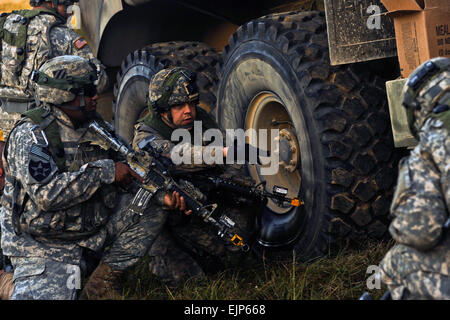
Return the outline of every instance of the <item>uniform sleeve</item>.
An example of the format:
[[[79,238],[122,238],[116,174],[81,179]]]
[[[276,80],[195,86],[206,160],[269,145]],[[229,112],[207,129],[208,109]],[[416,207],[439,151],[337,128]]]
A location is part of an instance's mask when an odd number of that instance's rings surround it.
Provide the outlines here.
[[[216,148],[206,146],[193,146],[190,142],[182,143],[182,142],[176,145],[169,140],[164,139],[164,138],[145,124],[140,123],[135,126],[135,132],[132,145],[135,150],[140,149],[140,143],[146,141],[157,152],[171,159],[174,164],[181,170],[185,169],[187,170],[207,168],[217,164],[218,161],[223,161],[222,145]],[[188,139],[184,139],[185,142]]]
[[[34,203],[43,211],[63,210],[88,200],[103,184],[110,184],[114,181],[115,175],[115,169],[114,162],[108,159],[91,162],[84,164],[78,171],[72,172],[58,172],[56,164],[49,151],[40,144],[34,141],[31,131],[32,124],[26,123],[15,129],[12,133],[8,146],[8,162],[11,173],[22,186]]]
[[[105,68],[97,58],[93,54],[86,40],[81,36],[71,29],[64,26],[58,26],[51,29],[50,40],[55,56],[66,55],[74,55],[79,56],[92,61],[96,65],[99,76],[97,87],[98,92],[101,93],[105,91],[110,83],[106,73]]]
[[[391,212],[394,218],[390,226],[389,230],[393,238],[399,243],[410,246],[423,251],[433,248],[439,241],[443,232],[443,225],[448,217],[446,199],[449,191],[447,185],[442,184],[442,177],[448,177],[448,165],[446,166],[435,161],[446,161],[445,157],[441,157],[445,144],[441,139],[441,143],[436,143],[436,138],[433,142],[428,139],[421,139],[419,145],[412,151],[410,156],[401,162],[397,186],[391,208]],[[442,172],[443,167],[446,172]]]

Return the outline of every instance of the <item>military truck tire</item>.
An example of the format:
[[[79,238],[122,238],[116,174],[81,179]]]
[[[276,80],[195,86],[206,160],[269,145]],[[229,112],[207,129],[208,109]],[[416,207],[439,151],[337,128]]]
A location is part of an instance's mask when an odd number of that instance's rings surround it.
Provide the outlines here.
[[[133,127],[140,115],[146,107],[146,98],[148,90],[148,84],[152,76],[164,67],[157,63],[155,57],[142,50],[137,50],[127,56],[121,66],[114,89],[113,111],[114,113],[114,126],[116,134],[128,142],[131,142],[133,135]]]
[[[331,249],[349,242],[355,243],[374,238],[379,239],[387,236],[388,212],[395,180],[398,157],[394,151],[383,81],[360,64],[330,67],[325,18],[323,12],[290,12],[266,16],[243,25],[231,37],[222,54],[223,62],[220,72],[220,80],[217,84],[217,122],[225,129],[279,129],[283,163],[275,176],[260,176],[255,166],[248,165],[249,174],[258,181],[267,180],[268,185],[278,184],[289,188],[291,197],[298,195],[305,203],[297,209],[281,208],[273,204],[268,206],[260,219],[261,229],[255,245],[269,256],[280,258],[291,258],[294,251],[296,258],[303,260],[325,255]]]
[[[122,64],[121,69],[118,73],[114,93],[113,109],[114,111],[114,125],[116,133],[130,143],[133,133],[133,127],[137,119],[146,114],[146,98],[148,91],[148,85],[150,80],[153,75],[164,68],[171,66],[183,66],[189,68],[197,73],[197,84],[199,88],[200,98],[200,106],[209,112],[214,108],[216,101],[214,91],[214,83],[217,79],[216,73],[217,65],[220,60],[220,55],[211,48],[205,44],[197,42],[178,42],[157,43],[147,46],[128,55]]]

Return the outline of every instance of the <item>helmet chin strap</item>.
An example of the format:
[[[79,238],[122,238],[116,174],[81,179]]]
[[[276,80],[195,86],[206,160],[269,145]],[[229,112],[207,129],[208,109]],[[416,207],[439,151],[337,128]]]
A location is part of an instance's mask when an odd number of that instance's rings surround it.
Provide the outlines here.
[[[84,92],[82,92],[78,95],[80,98],[80,103],[78,106],[74,105],[64,105],[64,108],[75,111],[81,111],[85,117],[89,119],[95,116],[95,111],[87,111],[86,108],[86,101],[85,97]]]
[[[177,129],[189,129],[193,128],[194,122],[195,121],[190,122],[189,124],[183,125],[176,125],[173,121],[172,113],[170,108],[167,113],[168,122]]]

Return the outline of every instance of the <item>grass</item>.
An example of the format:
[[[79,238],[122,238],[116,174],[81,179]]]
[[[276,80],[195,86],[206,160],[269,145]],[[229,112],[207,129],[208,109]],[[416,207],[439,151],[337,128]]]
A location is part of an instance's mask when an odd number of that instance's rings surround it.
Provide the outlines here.
[[[391,246],[392,242],[383,242],[381,243],[369,243],[365,249],[345,249],[333,257],[327,256],[308,263],[301,263],[293,261],[285,262],[263,261],[250,258],[239,267],[225,269],[216,273],[207,275],[206,279],[189,279],[179,287],[169,288],[163,285],[154,277],[148,274],[147,261],[143,261],[129,273],[123,284],[123,299],[178,300],[357,300],[364,291],[368,291],[375,299],[379,299],[387,289],[384,285],[378,290],[368,290],[365,283],[370,275],[365,273],[370,265],[377,265]]]

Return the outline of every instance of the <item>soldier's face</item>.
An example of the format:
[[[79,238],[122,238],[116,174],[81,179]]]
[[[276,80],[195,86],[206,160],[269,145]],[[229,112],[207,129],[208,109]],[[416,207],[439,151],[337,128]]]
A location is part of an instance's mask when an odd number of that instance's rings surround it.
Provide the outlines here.
[[[67,10],[68,8],[66,5],[62,4],[58,4],[56,8],[56,11],[62,16],[67,18],[68,16]],[[46,5],[47,6],[49,6],[51,8],[55,8],[53,2],[47,2],[45,3],[39,6],[36,7],[39,8],[45,8]]]
[[[68,14],[67,11],[68,7],[62,4],[58,4],[57,9],[58,13],[64,17],[68,18]]]
[[[97,104],[98,95],[93,96],[95,97],[91,97],[85,96],[85,104],[86,102],[85,110],[87,111],[88,115],[80,109],[81,110],[72,110],[64,108],[64,104],[60,107],[71,119],[73,121],[78,123],[83,122],[89,120],[89,115],[94,115],[96,110]],[[81,104],[81,100],[80,96],[77,96],[76,99],[71,102],[67,103],[67,105],[76,106],[80,106]]]
[[[184,126],[188,125],[194,121],[196,117],[196,111],[195,104],[193,103],[183,103],[185,104],[175,105],[177,106],[172,106],[170,111],[172,115],[173,123],[174,125],[179,126]],[[168,120],[167,114],[168,113],[166,113],[162,115],[165,116]]]

